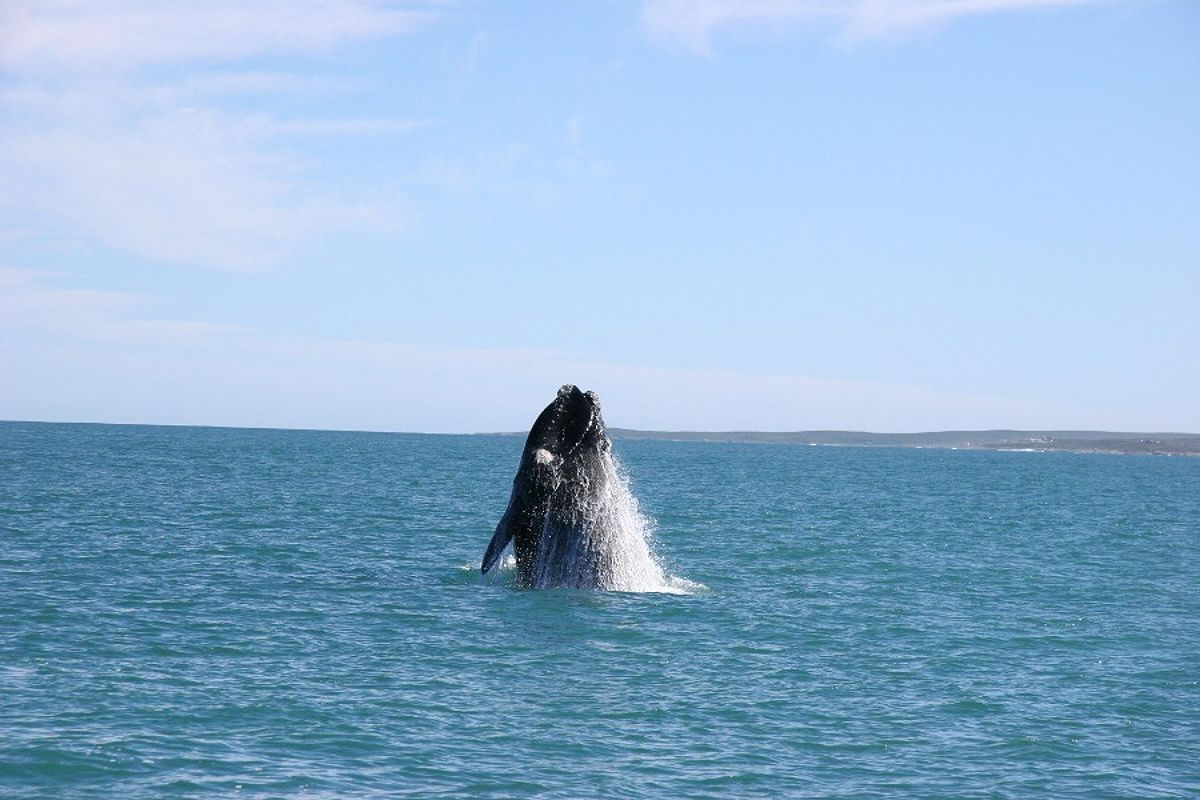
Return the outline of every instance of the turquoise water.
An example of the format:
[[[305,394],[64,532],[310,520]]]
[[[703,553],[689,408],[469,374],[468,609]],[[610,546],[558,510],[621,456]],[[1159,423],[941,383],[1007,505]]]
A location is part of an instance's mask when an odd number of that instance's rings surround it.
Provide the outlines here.
[[[1200,459],[623,441],[614,443],[645,513],[657,520],[654,545],[669,573],[692,582],[686,594],[514,590],[510,573],[483,580],[475,569],[507,497],[522,443],[519,438],[4,423],[0,425],[0,797],[730,797],[1197,797],[1200,791]]]

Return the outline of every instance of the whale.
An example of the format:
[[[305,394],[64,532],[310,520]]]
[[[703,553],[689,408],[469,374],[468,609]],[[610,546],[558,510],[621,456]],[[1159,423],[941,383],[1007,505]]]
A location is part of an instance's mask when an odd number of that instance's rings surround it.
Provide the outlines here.
[[[622,568],[620,494],[625,488],[616,473],[597,395],[570,384],[561,387],[553,401],[538,415],[528,434],[513,482],[508,504],[485,551],[480,568],[484,575],[495,567],[511,541],[514,550],[517,585],[526,588],[608,588],[620,582],[614,573]]]

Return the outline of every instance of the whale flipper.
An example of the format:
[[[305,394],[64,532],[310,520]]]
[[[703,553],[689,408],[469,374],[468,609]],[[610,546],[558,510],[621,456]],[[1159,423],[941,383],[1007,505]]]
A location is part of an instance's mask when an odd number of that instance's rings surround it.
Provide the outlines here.
[[[513,527],[511,523],[512,512],[510,507],[502,517],[486,550],[481,565],[481,573],[486,574],[497,562],[513,536]]]

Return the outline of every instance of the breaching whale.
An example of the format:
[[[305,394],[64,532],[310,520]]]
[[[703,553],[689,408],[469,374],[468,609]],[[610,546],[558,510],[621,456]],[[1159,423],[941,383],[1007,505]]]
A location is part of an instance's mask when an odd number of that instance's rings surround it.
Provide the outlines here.
[[[615,465],[596,393],[565,384],[535,421],[527,437],[507,507],[482,558],[481,571],[485,574],[496,565],[509,542],[513,542],[518,584],[530,588],[556,587],[649,590],[662,584],[665,578],[646,541],[642,516]]]

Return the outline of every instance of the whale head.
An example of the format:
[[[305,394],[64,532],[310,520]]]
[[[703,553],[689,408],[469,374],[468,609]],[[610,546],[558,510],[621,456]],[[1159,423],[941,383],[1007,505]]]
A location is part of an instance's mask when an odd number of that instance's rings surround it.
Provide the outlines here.
[[[542,412],[534,423],[526,441],[525,452],[527,457],[544,461],[547,457],[565,459],[581,451],[591,449],[607,450],[610,446],[601,414],[599,400],[594,391],[583,392],[576,385],[566,384],[559,389],[556,397]]]

